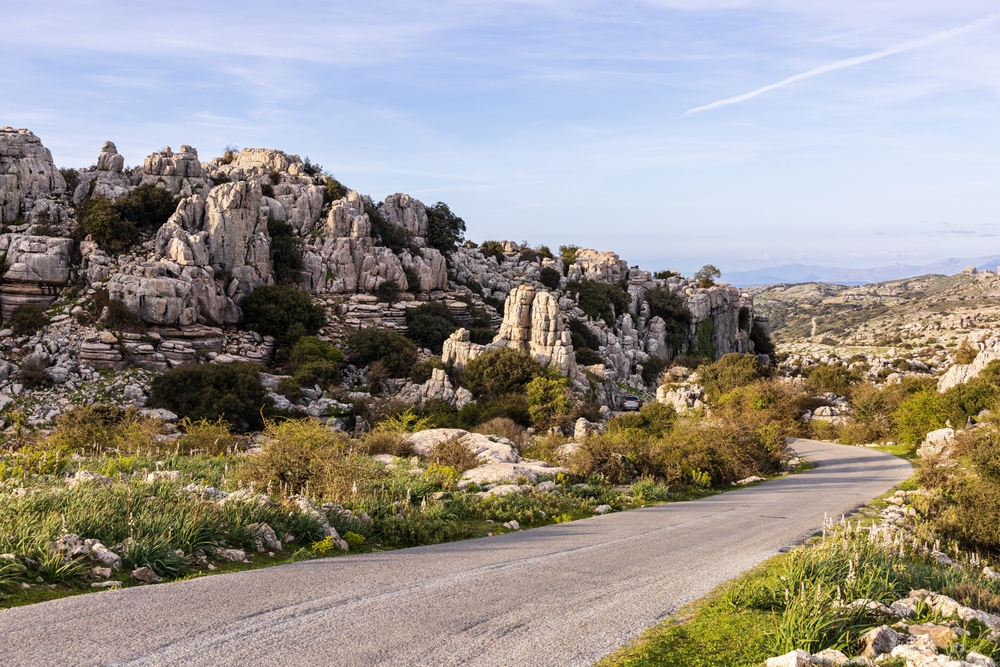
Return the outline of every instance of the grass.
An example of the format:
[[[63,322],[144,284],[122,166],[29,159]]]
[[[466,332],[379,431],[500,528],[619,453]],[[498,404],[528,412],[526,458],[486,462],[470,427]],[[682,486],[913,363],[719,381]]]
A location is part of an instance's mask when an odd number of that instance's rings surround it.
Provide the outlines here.
[[[667,667],[672,666],[723,667],[757,666],[768,658],[800,648],[814,653],[826,648],[838,649],[850,656],[857,654],[857,638],[867,630],[888,621],[871,611],[845,608],[846,604],[863,597],[888,604],[907,595],[911,589],[927,589],[945,593],[967,604],[1000,593],[1000,582],[983,579],[969,563],[962,569],[941,567],[900,539],[869,528],[881,503],[872,504],[866,514],[829,529],[823,537],[771,559],[691,605],[600,662],[599,667]],[[968,633],[963,639],[964,651],[975,650],[986,655],[1000,657],[997,643],[988,640],[985,625],[960,623]],[[945,621],[935,612],[923,607],[912,622],[940,622]],[[949,654],[958,660],[965,655],[955,644]]]

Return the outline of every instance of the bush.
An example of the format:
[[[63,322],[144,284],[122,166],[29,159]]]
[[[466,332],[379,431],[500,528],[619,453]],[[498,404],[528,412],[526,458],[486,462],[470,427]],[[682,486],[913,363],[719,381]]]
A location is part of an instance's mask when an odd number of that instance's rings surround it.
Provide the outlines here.
[[[48,374],[46,364],[37,357],[30,357],[22,362],[15,375],[17,381],[29,388],[37,388],[49,385],[51,383],[51,379]]]
[[[470,341],[477,344],[484,345],[491,344],[495,338],[497,332],[491,328],[485,327],[475,327],[470,330]]]
[[[88,198],[76,210],[78,224],[76,234],[78,241],[90,236],[102,250],[110,254],[118,254],[131,248],[139,239],[139,231],[135,224],[123,218],[119,211],[110,200],[102,196]]]
[[[970,344],[968,339],[964,338],[958,347],[955,351],[955,364],[972,364],[978,354],[978,350],[974,349]]]
[[[303,265],[302,252],[298,238],[294,235],[292,227],[285,222],[277,221],[268,221],[268,232],[271,238],[272,261],[277,283],[294,284],[298,282]]]
[[[403,267],[404,276],[405,276],[407,284],[407,292],[414,294],[420,293],[420,288],[419,277],[411,268]]]
[[[500,242],[492,240],[486,240],[479,247],[480,252],[487,258],[494,257],[499,265],[505,260],[504,246]]]
[[[458,328],[451,316],[449,308],[445,303],[438,301],[423,304],[413,309],[409,309],[406,315],[408,330],[407,337],[422,347],[430,349],[436,354],[441,354],[443,342]]]
[[[91,306],[94,316],[100,320],[108,329],[116,331],[138,333],[145,330],[145,324],[141,318],[127,307],[124,302],[118,299],[112,299],[107,289],[101,289],[94,294],[91,300]]]
[[[566,378],[552,378],[540,376],[530,381],[525,388],[531,418],[536,427],[547,428],[553,425],[564,427],[569,425],[573,403],[572,395],[569,389],[569,384]]]
[[[615,316],[625,311],[631,301],[631,295],[619,285],[611,285],[588,280],[570,282],[566,287],[566,291],[578,297],[579,308],[590,317],[596,319],[603,319],[609,326],[614,324]]]
[[[508,439],[516,445],[519,449],[524,446],[526,438],[526,429],[507,417],[495,417],[474,427],[472,432],[488,435],[492,435]]]
[[[377,286],[374,293],[379,302],[390,303],[395,303],[402,291],[398,283],[394,280],[387,280]]]
[[[412,341],[392,330],[375,327],[358,329],[349,334],[346,340],[347,359],[353,364],[360,367],[366,366],[378,361],[382,362],[390,376],[396,378],[408,376],[416,362],[417,356],[416,347]]]
[[[313,305],[311,296],[292,287],[283,285],[266,285],[255,288],[240,304],[244,315],[244,326],[263,335],[273,336],[281,347],[290,347],[301,337],[314,335],[319,332],[325,321],[324,307]]]
[[[32,335],[46,326],[49,322],[48,318],[42,310],[35,306],[29,305],[23,305],[18,307],[12,312],[10,317],[6,324],[13,332],[15,336],[27,336]]]
[[[670,350],[676,352],[683,349],[688,337],[692,315],[686,304],[684,297],[678,292],[674,292],[665,287],[656,287],[646,292],[645,298],[650,308],[650,315],[662,318],[665,323],[665,342]]]
[[[763,328],[754,323],[752,324],[749,338],[754,344],[754,351],[758,354],[766,354],[770,357],[775,358],[776,350],[769,336]]]
[[[164,224],[176,210],[178,199],[173,197],[170,192],[153,184],[145,184],[139,186],[127,196],[115,201],[114,205],[123,219],[131,222],[140,230],[156,230]]]
[[[152,379],[151,405],[165,408],[193,421],[205,419],[214,422],[222,418],[238,431],[257,430],[263,426],[262,412],[271,404],[259,382],[257,366],[247,363],[209,364],[175,368]]]
[[[697,325],[695,337],[689,348],[689,354],[696,357],[701,357],[711,362],[715,360],[717,355],[717,349],[714,340],[714,320],[711,316]]]
[[[540,274],[540,282],[546,287],[553,290],[559,288],[562,276],[558,271],[550,267],[542,267]]]
[[[456,438],[443,441],[433,448],[428,458],[434,465],[441,467],[450,467],[460,473],[480,465],[476,455]]]
[[[463,241],[466,226],[462,218],[456,216],[444,202],[438,202],[433,206],[427,207],[428,229],[426,240],[427,245],[440,251],[445,256],[451,255]]]
[[[544,368],[528,353],[514,348],[502,347],[498,349],[485,352],[468,363],[463,371],[462,378],[464,385],[477,396],[497,397],[501,395],[523,391],[526,385],[533,379],[544,374]]]
[[[66,191],[71,197],[80,182],[80,173],[76,169],[68,168],[60,168],[59,170],[66,183]]]
[[[177,442],[177,447],[186,454],[201,453],[215,456],[233,451],[237,447],[238,440],[231,432],[229,424],[221,418],[213,421],[204,418],[194,422],[188,418],[183,418],[179,424],[185,435]]]
[[[947,419],[947,411],[942,395],[932,388],[928,388],[914,394],[901,403],[894,413],[893,418],[899,440],[905,444],[915,444],[922,441],[927,432],[944,427]]]
[[[56,419],[56,428],[49,437],[46,444],[61,449],[82,449],[91,456],[116,451],[132,455],[141,450],[148,451],[155,446],[155,438],[163,424],[157,420],[141,416],[137,409],[107,404],[96,404],[87,406],[77,406],[59,415]]]
[[[759,363],[754,355],[743,355],[734,353],[725,355],[717,361],[700,370],[702,383],[710,401],[715,402],[723,395],[735,389],[749,385],[764,377],[766,373]]]
[[[673,407],[657,402],[653,402],[643,405],[639,412],[618,414],[607,421],[606,432],[613,435],[633,430],[639,431],[645,436],[653,438],[662,437],[671,431],[677,420],[676,412]]]
[[[348,189],[343,186],[339,181],[331,176],[325,176],[324,191],[323,195],[324,205],[328,205],[335,201],[343,198],[347,195]]]
[[[561,245],[559,248],[559,253],[564,263],[565,268],[568,274],[569,267],[575,263],[577,253],[580,249],[579,247],[572,245]]]
[[[721,276],[721,271],[712,265],[704,265],[693,277],[698,281],[698,288],[709,288],[715,285],[715,279],[720,278]]]
[[[298,387],[318,385],[324,388],[328,388],[339,382],[341,376],[340,367],[344,359],[343,354],[330,344],[314,336],[303,336],[295,344],[289,354],[292,374]],[[286,392],[285,396],[293,400]]]
[[[832,392],[838,395],[848,395],[852,386],[861,379],[850,373],[846,367],[840,364],[827,364],[823,363],[809,369],[806,375],[809,388],[815,392]]]
[[[650,355],[647,361],[642,364],[643,367],[641,375],[645,384],[648,385],[658,384],[659,379],[664,367],[663,361],[654,355]]]

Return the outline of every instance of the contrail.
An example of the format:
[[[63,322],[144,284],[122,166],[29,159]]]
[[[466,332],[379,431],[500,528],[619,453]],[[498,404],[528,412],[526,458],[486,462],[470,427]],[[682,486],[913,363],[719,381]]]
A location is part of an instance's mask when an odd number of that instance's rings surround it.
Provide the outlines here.
[[[682,115],[687,115],[717,108],[723,106],[738,103],[792,83],[828,72],[861,64],[888,56],[922,47],[969,32],[1000,19],[1000,14],[996,14],[978,19],[966,25],[895,45],[879,51],[823,65],[741,95],[720,100],[703,106],[699,106],[688,110]]]

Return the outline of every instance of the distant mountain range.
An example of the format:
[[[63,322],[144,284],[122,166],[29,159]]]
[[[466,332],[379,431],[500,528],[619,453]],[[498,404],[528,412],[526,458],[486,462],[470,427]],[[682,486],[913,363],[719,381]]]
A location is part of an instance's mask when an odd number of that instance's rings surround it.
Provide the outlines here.
[[[1000,254],[973,258],[950,258],[924,265],[915,265],[895,264],[863,269],[855,269],[797,264],[769,267],[748,271],[723,273],[722,280],[738,287],[787,283],[821,282],[854,286],[908,278],[928,274],[955,275],[971,265],[978,269],[996,271],[1000,262]]]

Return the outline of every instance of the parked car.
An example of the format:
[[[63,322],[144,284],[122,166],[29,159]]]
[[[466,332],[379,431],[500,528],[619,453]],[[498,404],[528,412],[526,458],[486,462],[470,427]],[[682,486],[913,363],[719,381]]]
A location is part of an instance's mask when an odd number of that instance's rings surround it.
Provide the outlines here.
[[[639,411],[643,404],[641,399],[636,396],[628,395],[623,399],[622,407],[624,411]]]

